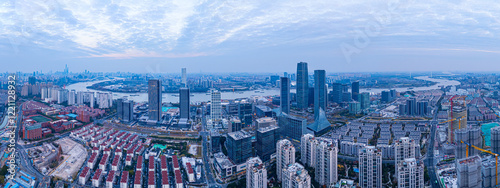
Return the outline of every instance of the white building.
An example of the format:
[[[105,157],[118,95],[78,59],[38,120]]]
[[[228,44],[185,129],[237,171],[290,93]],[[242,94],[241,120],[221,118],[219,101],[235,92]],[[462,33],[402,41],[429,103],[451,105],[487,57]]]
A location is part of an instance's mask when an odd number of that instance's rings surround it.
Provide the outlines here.
[[[359,180],[361,188],[382,188],[382,155],[381,151],[373,146],[367,146],[361,150],[360,149],[359,156]]]
[[[415,140],[411,139],[408,137],[401,137],[400,139],[395,141],[394,143],[395,157],[395,163],[396,167],[398,165],[400,161],[404,161],[407,158],[417,158],[415,153],[416,149],[415,150],[416,146]],[[398,173],[397,170],[399,168],[396,168],[396,174]]]
[[[301,165],[297,163],[295,163],[287,166],[287,168],[283,169],[282,178],[282,188],[310,188],[311,186],[311,179],[306,169]]]
[[[212,122],[216,122],[220,121],[222,117],[221,116],[221,94],[219,91],[213,90],[211,94],[211,109],[210,113],[212,121]]]
[[[247,168],[246,171],[246,182],[247,188],[267,188],[267,171],[264,165],[259,157],[254,157],[256,158],[249,158],[246,163]]]
[[[106,108],[110,108],[112,105],[112,94],[110,93],[97,93],[97,103],[100,109]]]
[[[48,98],[48,88],[46,87],[42,87],[41,90],[41,99],[44,100],[47,98]]]
[[[68,90],[64,89],[60,89],[58,90],[57,91],[57,103],[60,104],[66,102],[67,102],[68,98]]]
[[[418,161],[414,158],[408,158],[401,161],[399,162],[397,166],[398,171],[397,169],[398,175],[397,174],[398,181],[398,188],[424,188],[424,167],[422,162]]]
[[[292,142],[287,139],[282,139],[284,140],[279,140],[276,147],[277,153],[276,157],[277,159],[276,169],[278,181],[281,181],[283,169],[285,169],[288,165],[296,163],[295,162],[295,149],[292,143]]]
[[[76,102],[76,92],[75,90],[71,90],[68,95],[68,105],[74,105]]]
[[[315,143],[315,154],[317,162],[315,168],[315,179],[320,185],[324,185],[328,186],[338,181],[337,166],[337,156],[338,150],[334,142],[330,139],[320,140],[319,137]]]
[[[314,167],[312,166],[316,163],[315,160],[315,155],[314,157],[315,152],[312,151],[314,150],[312,147],[312,141],[314,138],[315,137],[311,134],[306,134],[301,137],[301,161],[303,165]]]

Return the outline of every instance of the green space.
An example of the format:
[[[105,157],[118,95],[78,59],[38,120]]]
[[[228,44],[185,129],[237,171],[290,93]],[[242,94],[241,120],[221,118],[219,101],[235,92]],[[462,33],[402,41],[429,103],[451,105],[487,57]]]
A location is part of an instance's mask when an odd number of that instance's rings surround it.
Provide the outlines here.
[[[481,126],[481,129],[484,135],[484,139],[486,147],[487,146],[491,146],[490,142],[491,134],[490,132],[491,128],[498,126],[500,125],[497,123],[486,123]]]
[[[30,118],[32,119],[39,123],[42,123],[47,122],[52,120],[48,118],[43,116],[34,116]]]

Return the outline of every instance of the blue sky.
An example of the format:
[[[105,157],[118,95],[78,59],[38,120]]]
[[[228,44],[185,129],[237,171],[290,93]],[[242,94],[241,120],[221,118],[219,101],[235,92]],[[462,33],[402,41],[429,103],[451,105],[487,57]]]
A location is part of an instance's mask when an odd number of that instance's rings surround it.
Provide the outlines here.
[[[362,0],[340,1],[334,0],[232,1],[210,1],[176,0],[171,1],[95,0],[5,0],[0,3],[0,56],[3,70],[29,72],[39,70],[46,72],[62,70],[67,63],[71,71],[179,72],[181,67],[187,67],[189,72],[295,72],[297,62],[308,61],[310,70],[325,69],[330,72],[419,71],[489,71],[500,70],[500,35],[500,3],[490,0],[475,1],[455,0],[385,0],[380,1]]]

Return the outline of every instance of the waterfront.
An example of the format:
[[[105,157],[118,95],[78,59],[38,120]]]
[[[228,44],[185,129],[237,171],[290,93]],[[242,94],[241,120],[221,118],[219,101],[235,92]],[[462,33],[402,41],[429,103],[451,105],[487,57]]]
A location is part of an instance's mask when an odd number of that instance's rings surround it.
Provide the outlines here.
[[[270,96],[279,95],[279,89],[278,88],[274,89],[270,89],[258,90],[258,92],[251,90],[252,91],[230,92],[221,92],[221,99],[232,99],[253,97],[266,96]],[[439,89],[441,85],[445,87],[448,86],[459,85],[460,82],[453,80],[430,78],[427,76],[415,77],[415,79],[418,79],[435,82],[437,83],[431,86],[421,87],[416,87],[410,90],[417,91],[430,90],[435,89]],[[127,93],[113,92],[113,98],[129,97],[127,98],[133,100],[136,102],[147,102],[148,98],[147,93]],[[87,87],[99,82],[110,81],[108,80],[98,80],[100,81],[79,82],[81,83],[72,84],[67,86],[66,89],[70,90],[81,91],[104,92],[100,91],[91,89],[87,89]],[[204,93],[191,93],[191,102],[205,102],[211,100],[211,96]],[[178,103],[178,94],[172,93],[163,93],[162,98],[163,102]],[[384,90],[388,90],[389,89],[378,88],[369,90],[365,89],[360,89],[361,92],[369,92],[372,94],[376,94],[380,93]],[[393,88],[400,92],[407,91],[411,89],[406,87],[404,88]],[[291,89],[291,93],[295,93],[295,89]]]

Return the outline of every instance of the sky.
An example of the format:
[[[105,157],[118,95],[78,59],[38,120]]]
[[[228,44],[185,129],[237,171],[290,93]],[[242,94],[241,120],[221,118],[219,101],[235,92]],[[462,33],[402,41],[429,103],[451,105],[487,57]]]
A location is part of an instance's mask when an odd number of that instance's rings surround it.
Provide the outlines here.
[[[500,3],[493,0],[383,0],[379,1],[365,0],[352,0],[348,1],[332,0],[223,1],[169,0],[155,1],[143,0],[2,0],[0,7],[0,72],[13,71],[34,72],[62,71],[66,63],[72,73],[86,71],[101,72],[176,73],[183,67],[194,73],[229,72],[295,72],[297,62],[308,62],[309,70],[324,69],[331,73],[342,72],[445,71],[500,71]]]

